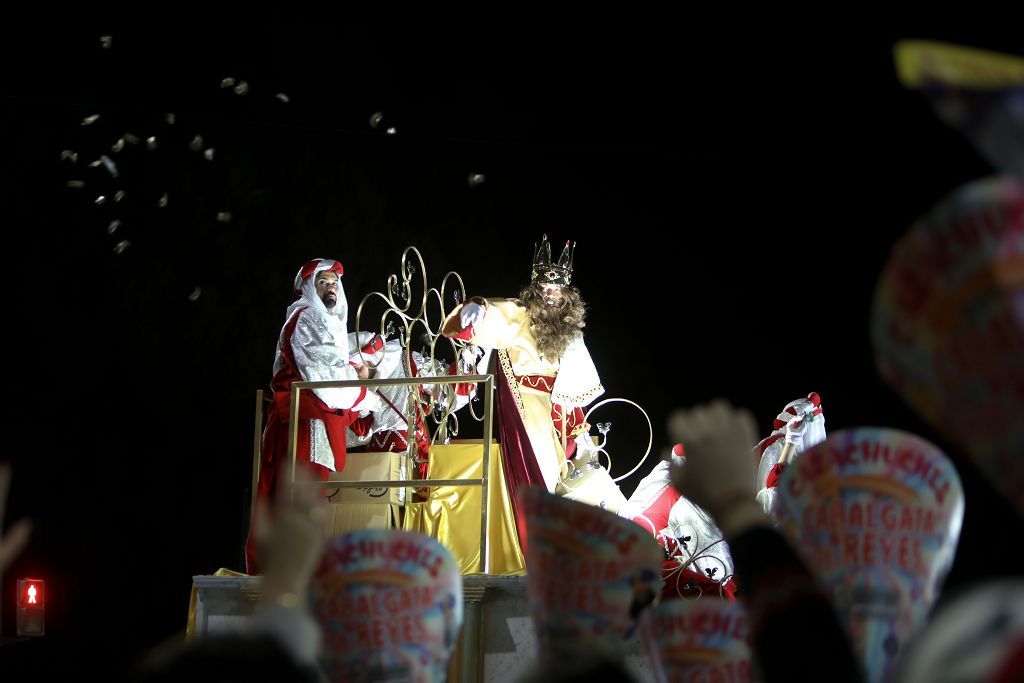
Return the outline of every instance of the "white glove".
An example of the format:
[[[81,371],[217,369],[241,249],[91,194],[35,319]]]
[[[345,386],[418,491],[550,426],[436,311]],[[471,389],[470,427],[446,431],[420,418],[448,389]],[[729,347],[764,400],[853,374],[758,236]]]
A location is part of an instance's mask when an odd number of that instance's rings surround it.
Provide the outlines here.
[[[484,318],[485,312],[484,306],[474,302],[468,302],[462,308],[460,312],[460,322],[464,330],[479,322]]]
[[[582,431],[574,440],[581,455],[595,452],[599,450],[597,446],[588,432]]]
[[[482,351],[479,347],[470,345],[464,348],[460,353],[460,359],[463,365],[464,371],[468,374],[475,370],[476,364],[480,354]]]
[[[785,428],[785,442],[795,445],[797,448],[802,450],[802,442],[803,436],[807,428],[807,424],[804,414],[794,418],[788,422]]]

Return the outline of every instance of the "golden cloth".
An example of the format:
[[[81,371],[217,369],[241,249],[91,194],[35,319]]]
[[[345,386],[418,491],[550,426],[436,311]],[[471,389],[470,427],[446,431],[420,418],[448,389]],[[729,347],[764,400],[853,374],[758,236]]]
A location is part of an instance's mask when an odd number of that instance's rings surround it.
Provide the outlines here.
[[[453,554],[463,575],[480,573],[481,486],[438,486],[431,488],[427,502],[408,504],[405,509],[404,529],[434,537]],[[488,524],[488,547],[489,573],[493,575],[513,575],[525,573],[525,562],[520,547],[511,503],[503,474],[500,445],[492,443],[490,456]],[[429,479],[482,478],[482,441],[476,440],[431,446]]]

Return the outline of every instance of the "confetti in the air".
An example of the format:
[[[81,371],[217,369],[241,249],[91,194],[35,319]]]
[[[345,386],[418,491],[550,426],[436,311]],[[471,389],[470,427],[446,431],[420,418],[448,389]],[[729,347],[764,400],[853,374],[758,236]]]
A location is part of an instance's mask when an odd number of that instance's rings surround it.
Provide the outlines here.
[[[159,200],[157,206],[162,208],[168,205],[169,198],[167,193],[165,192]]]
[[[121,255],[130,245],[130,242],[127,240],[123,240],[118,242],[114,249],[115,254]]]
[[[125,191],[118,190],[115,194],[114,199],[115,203],[119,203],[120,202],[124,199],[125,195]]]
[[[243,80],[238,82],[234,89],[235,94],[240,95],[246,95],[249,91],[249,84]]]
[[[481,185],[485,180],[485,175],[477,173],[470,173],[468,177],[468,185],[471,187],[475,187]]]
[[[116,164],[106,155],[101,155],[100,161],[113,178],[117,178],[119,174]]]
[[[94,123],[100,118],[100,115],[96,114],[85,117],[82,121],[80,125],[85,126],[91,125]]]
[[[108,35],[100,36],[100,42],[103,49],[110,49],[112,45],[112,36]]]
[[[230,222],[232,218],[231,212],[218,212],[216,217],[217,221],[224,223]]]
[[[115,219],[110,222],[107,227],[107,234],[113,234],[120,227],[122,223],[119,219]]]
[[[203,155],[205,159],[212,162],[214,158],[215,148],[209,148],[204,151]]]
[[[379,126],[383,119],[383,115],[382,112],[376,112],[370,116],[369,120],[369,124],[371,128],[375,129]]]
[[[123,134],[123,138],[128,144],[135,145],[139,144],[139,138],[135,135],[129,132]]]
[[[197,152],[201,150],[203,146],[203,139],[201,135],[196,134],[189,144],[189,149]]]
[[[389,135],[393,135],[397,133],[397,129],[394,127],[391,127],[387,128],[386,133]]]
[[[220,85],[221,88],[227,88],[231,87],[235,85],[235,79],[232,77],[226,77],[221,80]]]
[[[176,121],[176,115],[173,112],[165,114],[165,122],[169,125],[175,125]]]
[[[156,149],[158,145],[157,140],[155,136],[151,136],[146,139],[146,145],[147,149],[152,150]]]
[[[73,188],[80,189],[85,187],[85,182],[81,180],[70,180],[66,182],[68,188]]]
[[[98,206],[100,206],[106,203],[106,197],[103,195],[99,195],[95,198],[94,203]]]
[[[189,300],[195,302],[200,298],[202,291],[200,287],[196,286],[190,295],[188,296]]]
[[[275,98],[284,103],[289,103],[290,99],[288,95],[284,93],[276,93]]]
[[[115,153],[121,152],[124,147],[125,143],[125,139],[122,137],[117,140],[111,147],[111,152]]]
[[[71,150],[62,150],[60,157],[61,161],[70,160],[72,164],[77,163],[78,158],[78,154]]]

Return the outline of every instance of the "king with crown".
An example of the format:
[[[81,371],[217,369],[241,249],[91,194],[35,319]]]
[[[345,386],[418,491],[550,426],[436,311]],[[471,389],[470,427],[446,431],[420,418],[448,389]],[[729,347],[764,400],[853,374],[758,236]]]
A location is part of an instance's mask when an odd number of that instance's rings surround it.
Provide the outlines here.
[[[575,244],[566,243],[557,261],[552,259],[551,245],[545,234],[541,243],[535,250],[530,284],[523,288],[517,299],[488,299],[473,297],[454,310],[444,323],[443,334],[496,352],[499,366],[496,372],[497,400],[497,421],[503,456],[504,472],[521,537],[524,517],[518,509],[518,488],[531,485],[540,485],[553,492],[566,458],[574,456],[576,437],[587,434],[583,409],[605,392],[583,338],[585,305],[577,288],[571,285]]]

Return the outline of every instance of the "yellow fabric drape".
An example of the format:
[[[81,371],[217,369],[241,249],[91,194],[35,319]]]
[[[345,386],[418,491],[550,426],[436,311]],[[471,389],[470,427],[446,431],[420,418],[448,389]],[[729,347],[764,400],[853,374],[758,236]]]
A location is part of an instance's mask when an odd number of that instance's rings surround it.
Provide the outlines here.
[[[480,555],[481,488],[477,486],[433,486],[427,502],[406,505],[404,528],[434,537],[454,555],[462,574],[478,574]],[[490,460],[488,557],[490,575],[513,575],[525,573],[525,563],[519,543],[515,521],[502,469],[500,445],[492,443]],[[482,476],[482,443],[478,440],[474,442],[453,442],[448,445],[435,445],[431,447],[429,479],[478,478]]]

